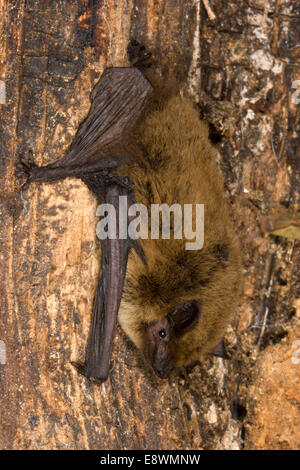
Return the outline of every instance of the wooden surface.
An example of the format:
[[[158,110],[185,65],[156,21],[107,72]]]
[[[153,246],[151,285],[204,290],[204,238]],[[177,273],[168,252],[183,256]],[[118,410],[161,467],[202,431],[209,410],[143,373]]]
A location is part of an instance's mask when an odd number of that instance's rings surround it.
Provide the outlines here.
[[[284,348],[290,380],[299,375],[299,365],[291,363],[294,342],[299,337],[299,241],[265,235],[261,217],[272,218],[278,209],[296,212],[299,207],[300,107],[292,99],[294,80],[300,80],[299,2],[279,0],[209,0],[217,20],[209,20],[203,3],[199,0],[52,1],[0,1],[0,78],[6,85],[6,105],[1,104],[0,139],[0,212],[1,216],[0,325],[1,354],[0,369],[0,447],[6,449],[207,449],[300,447],[297,425],[299,417],[299,393],[283,393],[281,407],[287,401],[291,420],[273,417],[272,426],[264,427],[268,419],[268,396],[277,395],[276,386],[263,388],[264,376],[281,361],[280,347]],[[119,328],[115,342],[111,378],[100,387],[89,383],[75,372],[70,361],[83,360],[99,264],[100,246],[95,236],[96,200],[79,181],[71,179],[53,184],[33,185],[21,193],[15,179],[15,166],[20,154],[32,149],[38,164],[45,164],[63,155],[89,108],[89,94],[105,67],[127,65],[126,48],[130,36],[140,40],[154,53],[156,66],[163,79],[170,78],[188,83],[201,114],[223,132],[220,148],[220,165],[226,178],[226,192],[241,241],[245,268],[244,294],[236,320],[225,337],[230,361],[210,357],[185,375],[161,381],[154,376]],[[281,429],[286,425],[284,441],[280,440]]]

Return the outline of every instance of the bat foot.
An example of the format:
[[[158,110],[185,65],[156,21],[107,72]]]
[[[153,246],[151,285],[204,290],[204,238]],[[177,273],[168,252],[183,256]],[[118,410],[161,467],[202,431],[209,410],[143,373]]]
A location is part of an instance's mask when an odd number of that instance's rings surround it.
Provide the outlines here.
[[[102,384],[105,380],[106,382],[107,377],[94,377],[89,375],[87,371],[87,368],[85,362],[84,364],[73,362],[70,363],[74,366],[78,373],[86,378],[90,381],[97,384]]]
[[[16,166],[16,176],[19,181],[20,181],[21,187],[22,188],[24,189],[28,184],[30,180],[32,169],[37,167],[37,166],[34,162],[33,154],[32,150],[29,150],[26,154],[21,156],[19,161]]]
[[[106,186],[109,186],[115,184],[127,190],[129,193],[133,191],[134,187],[134,186],[131,180],[127,177],[121,176],[116,174],[105,172],[103,172],[103,176],[102,177],[104,182]]]
[[[133,192],[134,186],[130,179],[116,174],[111,173],[107,170],[103,170],[93,174],[87,174],[81,177],[82,181],[87,185],[89,189],[97,195],[101,197],[105,192],[105,188],[106,188],[112,185],[117,185],[124,189],[128,191],[129,194]]]
[[[132,65],[133,66],[140,69],[150,68],[152,64],[150,60],[152,56],[152,53],[147,51],[144,45],[142,45],[137,41],[135,39],[131,39],[128,45],[127,50],[128,59]]]

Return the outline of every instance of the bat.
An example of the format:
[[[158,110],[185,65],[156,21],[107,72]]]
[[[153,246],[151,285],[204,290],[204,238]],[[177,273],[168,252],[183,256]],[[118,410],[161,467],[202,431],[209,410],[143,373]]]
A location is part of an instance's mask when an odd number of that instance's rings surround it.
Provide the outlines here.
[[[92,92],[90,113],[80,126],[74,139],[65,156],[46,166],[39,167],[29,158],[21,158],[22,171],[26,173],[28,182],[50,182],[69,177],[79,177],[102,203],[110,204],[114,209],[117,221],[115,238],[102,239],[101,264],[84,364],[74,364],[81,374],[98,383],[105,381],[108,376],[117,319],[125,332],[140,350],[160,378],[166,378],[177,368],[199,360],[206,353],[223,355],[220,343],[237,307],[240,293],[242,269],[240,251],[224,197],[223,180],[216,163],[216,151],[209,140],[207,124],[199,120],[198,113],[191,100],[178,93],[161,95],[147,78],[151,55],[134,39],[128,46],[128,56],[133,65],[129,67],[113,67],[105,70]],[[204,204],[204,244],[202,249],[186,250],[187,237],[185,233],[181,239],[174,238],[175,219],[170,222],[170,239],[121,236],[121,228],[118,221],[120,216],[125,217],[127,229],[134,219],[128,208],[135,204],[142,205],[151,211],[152,205],[175,204],[183,209],[187,205]],[[126,197],[128,202],[126,210],[120,203],[120,196]],[[152,220],[147,222],[149,231],[154,225]],[[197,222],[193,214],[192,223]]]

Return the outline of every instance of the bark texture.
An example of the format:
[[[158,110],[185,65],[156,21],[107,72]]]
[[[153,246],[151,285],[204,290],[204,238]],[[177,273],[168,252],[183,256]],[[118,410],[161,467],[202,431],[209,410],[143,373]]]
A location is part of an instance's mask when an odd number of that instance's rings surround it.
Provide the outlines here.
[[[300,105],[295,81],[300,79],[300,2],[290,0],[209,0],[216,19],[212,19],[201,0],[124,0],[16,1],[0,0],[0,78],[6,85],[6,104],[1,104],[0,177],[1,251],[0,294],[0,446],[4,449],[292,449],[300,449],[299,414],[300,328],[299,241],[269,234],[266,227],[274,226],[280,214],[297,225],[299,218]],[[111,378],[100,387],[89,383],[72,368],[70,361],[83,360],[99,266],[100,245],[95,236],[96,200],[83,184],[73,178],[53,184],[32,185],[21,193],[15,179],[15,166],[20,154],[32,148],[38,164],[47,164],[64,154],[89,108],[89,94],[106,66],[127,66],[126,47],[130,37],[136,38],[153,51],[162,79],[169,77],[188,84],[202,115],[211,122],[214,137],[222,133],[223,137],[219,143],[220,165],[226,180],[226,191],[241,242],[245,269],[244,293],[236,320],[228,330],[225,342],[230,361],[210,357],[185,375],[161,382],[147,369],[138,353],[119,328],[115,342]]]

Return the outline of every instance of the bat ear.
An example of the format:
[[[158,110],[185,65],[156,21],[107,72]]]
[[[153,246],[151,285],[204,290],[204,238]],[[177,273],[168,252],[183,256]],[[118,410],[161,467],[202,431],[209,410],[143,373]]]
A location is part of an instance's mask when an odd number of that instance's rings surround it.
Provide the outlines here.
[[[224,340],[221,340],[220,342],[210,354],[211,355],[225,359],[228,359],[228,357],[225,351]]]
[[[181,305],[176,307],[167,314],[168,319],[171,327],[176,338],[180,338],[194,326],[198,321],[200,317],[201,313],[201,307],[198,302],[193,300]]]

